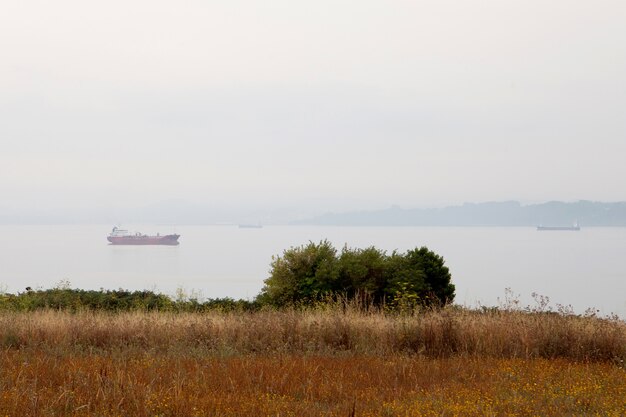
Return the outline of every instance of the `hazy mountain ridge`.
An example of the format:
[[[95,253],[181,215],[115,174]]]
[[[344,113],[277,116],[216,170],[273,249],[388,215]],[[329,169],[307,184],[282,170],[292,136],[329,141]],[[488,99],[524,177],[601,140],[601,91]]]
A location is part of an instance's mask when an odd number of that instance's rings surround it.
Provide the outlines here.
[[[565,226],[577,223],[583,226],[626,226],[626,202],[595,202],[582,200],[577,202],[563,202],[553,201],[540,204],[523,205],[517,201],[474,203],[468,203],[458,206],[450,206],[441,208],[405,209],[395,206],[384,210],[331,213],[305,220],[292,222],[291,224],[306,225],[369,226],[527,226],[548,225]]]
[[[566,226],[577,222],[582,226],[626,226],[626,202],[594,202],[590,201],[566,202],[555,201],[539,204],[524,205],[516,201],[474,203],[438,208],[418,208],[404,209],[397,206],[381,210],[368,210],[321,214],[318,209],[286,208],[266,208],[228,207],[217,205],[205,205],[179,200],[167,200],[142,207],[128,208],[118,208],[34,210],[25,211],[0,208],[0,224],[39,224],[43,225],[66,224],[165,224],[190,225],[229,224],[245,223],[271,225],[388,226],[526,226],[549,225]]]

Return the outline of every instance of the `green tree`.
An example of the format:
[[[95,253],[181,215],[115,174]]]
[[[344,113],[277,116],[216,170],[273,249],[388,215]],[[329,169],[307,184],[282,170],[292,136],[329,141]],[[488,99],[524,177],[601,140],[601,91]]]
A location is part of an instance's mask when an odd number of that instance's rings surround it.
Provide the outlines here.
[[[308,302],[320,300],[326,296],[334,294],[341,289],[339,284],[336,249],[325,239],[318,244],[311,242],[305,246],[293,247],[284,251],[283,255],[272,258],[270,277],[265,280],[265,284],[258,298],[261,303],[280,306],[302,302]]]
[[[282,256],[272,257],[270,277],[265,280],[265,285],[257,299],[258,303],[279,306],[319,301],[328,297],[345,296],[351,299],[355,297],[363,297],[369,302],[379,305],[386,304],[403,308],[413,308],[418,305],[427,306],[440,306],[453,301],[455,288],[451,283],[451,275],[442,257],[424,247],[412,249],[403,254],[395,251],[390,255],[374,247],[363,249],[352,249],[345,246],[338,256],[336,249],[325,239],[318,244],[311,242],[306,245],[287,249]]]
[[[430,304],[445,304],[453,301],[455,294],[455,287],[451,282],[451,275],[449,269],[445,265],[444,258],[425,247],[421,247],[408,251],[405,256],[412,268],[423,271],[424,275],[424,286],[421,290],[420,296],[431,298]]]
[[[386,297],[387,302],[393,305],[400,302],[406,305],[410,299],[410,305],[415,306],[419,304],[428,304],[428,298],[424,296],[427,292],[427,286],[425,280],[425,272],[406,255],[394,251],[387,261],[386,277],[387,277],[385,289]]]
[[[364,249],[352,249],[344,246],[338,261],[339,274],[339,278],[341,285],[340,289],[349,298],[357,296],[363,296],[376,304],[381,303],[385,296],[387,260],[388,258],[384,251],[371,247]]]

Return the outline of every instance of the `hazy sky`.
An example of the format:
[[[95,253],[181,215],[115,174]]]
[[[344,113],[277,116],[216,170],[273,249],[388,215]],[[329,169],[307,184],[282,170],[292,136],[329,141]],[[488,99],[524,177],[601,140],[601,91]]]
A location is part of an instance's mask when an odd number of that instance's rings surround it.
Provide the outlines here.
[[[526,201],[591,199],[609,201],[626,200],[626,5],[625,1],[527,0],[440,0],[194,1],[46,1],[20,0],[0,3],[0,206],[18,208],[130,206],[177,198],[203,203],[278,206],[317,205],[324,209],[373,208],[399,204],[407,208],[473,201],[516,199]]]

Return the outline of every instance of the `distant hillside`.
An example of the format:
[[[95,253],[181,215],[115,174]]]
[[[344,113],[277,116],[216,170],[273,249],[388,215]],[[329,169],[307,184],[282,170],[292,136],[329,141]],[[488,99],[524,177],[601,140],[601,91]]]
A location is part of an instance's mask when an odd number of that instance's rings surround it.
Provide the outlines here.
[[[584,201],[570,203],[560,202],[549,202],[541,204],[524,205],[515,201],[508,202],[466,203],[460,206],[453,206],[441,208],[415,209],[405,209],[394,207],[385,210],[338,213],[328,213],[321,216],[291,223],[303,225],[385,226],[532,226],[543,225],[566,226],[577,222],[582,226],[626,226],[626,202],[615,202],[611,203]]]

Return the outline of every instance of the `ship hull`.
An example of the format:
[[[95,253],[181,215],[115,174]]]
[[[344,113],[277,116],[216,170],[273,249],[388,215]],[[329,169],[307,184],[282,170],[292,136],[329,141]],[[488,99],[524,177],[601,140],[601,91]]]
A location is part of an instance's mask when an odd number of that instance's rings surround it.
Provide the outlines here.
[[[109,242],[114,245],[179,245],[178,239],[180,235],[173,234],[175,235],[155,236],[111,236],[107,237]]]
[[[580,227],[578,226],[565,226],[561,227],[557,226],[538,226],[537,229],[539,231],[580,231]]]

